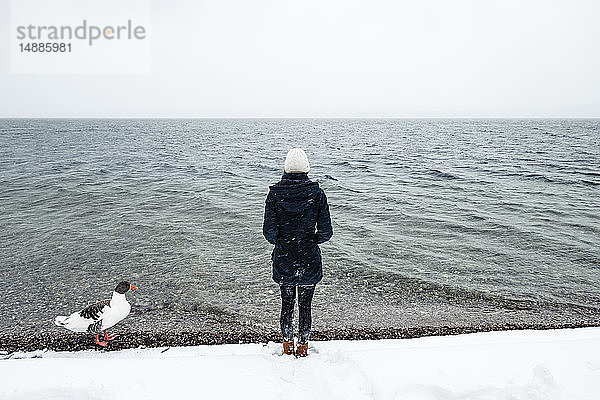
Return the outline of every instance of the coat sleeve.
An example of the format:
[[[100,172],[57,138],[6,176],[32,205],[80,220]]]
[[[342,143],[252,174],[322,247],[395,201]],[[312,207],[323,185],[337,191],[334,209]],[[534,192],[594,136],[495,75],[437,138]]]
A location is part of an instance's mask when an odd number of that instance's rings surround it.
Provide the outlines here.
[[[329,240],[333,236],[333,232],[327,198],[323,190],[321,193],[321,198],[318,216],[317,221],[317,227],[316,238],[317,244],[321,244]]]
[[[263,234],[267,241],[272,244],[275,244],[278,236],[279,226],[273,197],[270,191],[265,202],[265,209],[263,225]]]

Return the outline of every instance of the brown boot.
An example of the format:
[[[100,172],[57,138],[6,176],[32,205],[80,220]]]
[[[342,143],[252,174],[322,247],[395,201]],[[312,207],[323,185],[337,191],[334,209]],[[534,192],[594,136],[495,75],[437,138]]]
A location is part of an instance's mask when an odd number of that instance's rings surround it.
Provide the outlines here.
[[[294,355],[294,342],[284,342],[282,343],[283,347],[283,355]]]
[[[296,356],[299,357],[306,357],[308,354],[308,343],[304,344],[299,344],[296,350]]]

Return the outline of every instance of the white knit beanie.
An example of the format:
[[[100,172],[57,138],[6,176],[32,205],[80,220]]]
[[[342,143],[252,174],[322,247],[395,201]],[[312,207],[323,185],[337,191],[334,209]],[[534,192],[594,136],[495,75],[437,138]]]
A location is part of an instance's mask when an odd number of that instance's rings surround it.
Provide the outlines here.
[[[285,173],[308,173],[310,169],[309,161],[305,152],[300,148],[294,148],[289,151],[285,160],[284,168]]]

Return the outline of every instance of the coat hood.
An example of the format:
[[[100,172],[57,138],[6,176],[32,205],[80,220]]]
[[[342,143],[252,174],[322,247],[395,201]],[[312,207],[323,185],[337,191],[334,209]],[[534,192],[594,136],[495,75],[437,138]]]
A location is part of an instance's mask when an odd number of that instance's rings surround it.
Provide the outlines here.
[[[321,191],[318,183],[310,180],[306,173],[295,173],[291,174],[285,173],[280,181],[276,184],[270,187],[275,200],[285,209],[295,213],[300,212],[312,206],[312,204],[317,198]]]

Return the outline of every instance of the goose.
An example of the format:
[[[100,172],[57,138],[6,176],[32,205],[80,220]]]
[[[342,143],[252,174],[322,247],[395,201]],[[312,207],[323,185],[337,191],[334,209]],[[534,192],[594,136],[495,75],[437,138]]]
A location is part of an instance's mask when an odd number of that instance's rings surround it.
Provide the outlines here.
[[[79,311],[73,313],[69,316],[56,316],[55,320],[55,324],[74,332],[81,333],[87,332],[95,335],[95,343],[103,347],[107,345],[109,341],[114,340],[117,335],[108,335],[107,330],[115,325],[130,314],[131,307],[124,294],[130,290],[137,290],[135,286],[126,281],[122,281],[116,286],[111,299],[103,300],[90,305]],[[103,340],[99,338],[100,332],[104,334]]]

